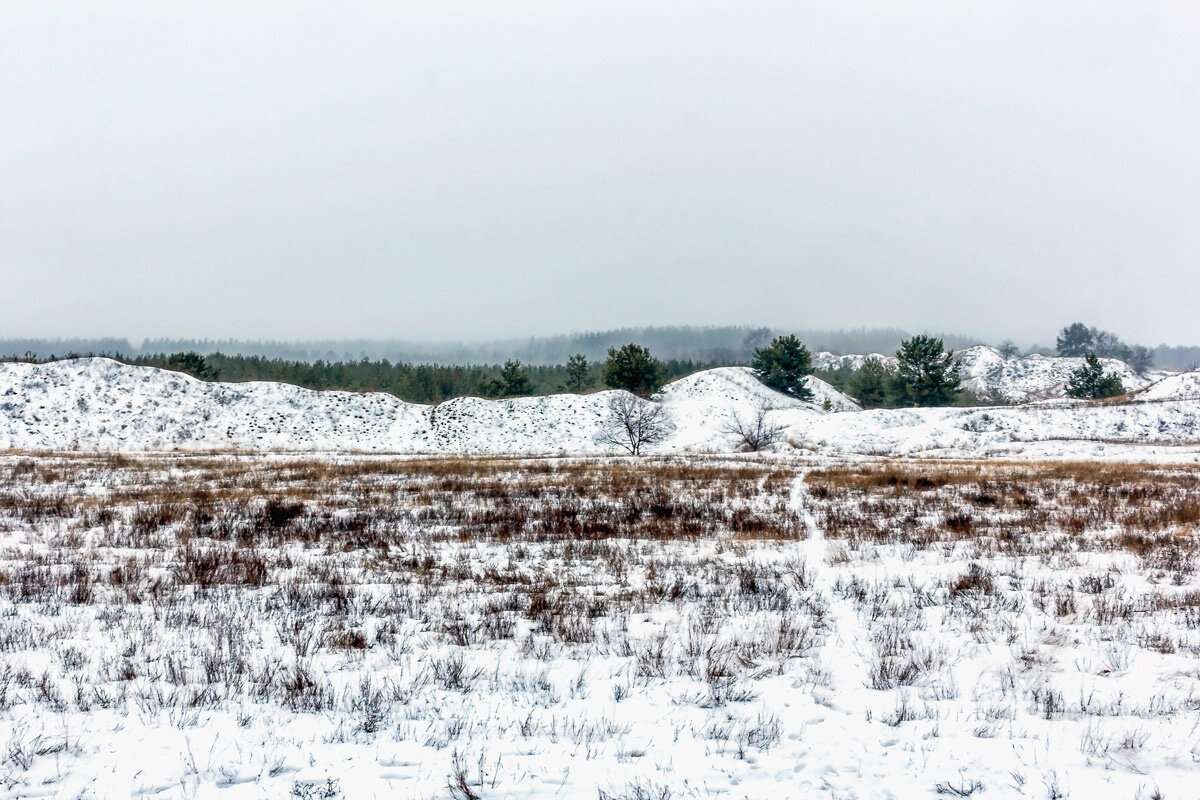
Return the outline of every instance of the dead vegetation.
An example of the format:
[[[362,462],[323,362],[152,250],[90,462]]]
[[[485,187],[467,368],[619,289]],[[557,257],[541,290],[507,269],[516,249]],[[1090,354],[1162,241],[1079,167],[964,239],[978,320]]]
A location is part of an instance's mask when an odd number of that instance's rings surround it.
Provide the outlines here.
[[[1200,553],[1200,470],[1173,466],[1056,462],[1034,463],[963,462],[955,463],[886,462],[829,467],[809,473],[807,479],[826,535],[853,543],[908,542],[922,547],[968,541],[981,550],[1015,555],[1100,549],[1125,551],[1136,555],[1148,569],[1158,569],[1180,576],[1190,574]]]
[[[1096,759],[1144,747],[1138,721],[1172,721],[1197,710],[1200,604],[1194,571],[1200,548],[1200,471],[1138,465],[877,462],[828,466],[806,472],[802,510],[793,496],[797,465],[751,457],[639,459],[328,459],[221,455],[113,456],[60,454],[0,458],[0,720],[17,709],[48,708],[59,714],[167,714],[177,728],[197,727],[201,714],[233,714],[245,729],[279,710],[329,720],[321,735],[335,743],[404,740],[453,756],[442,788],[456,796],[485,795],[497,776],[457,755],[474,742],[502,735],[627,760],[625,710],[652,696],[672,719],[673,736],[700,741],[714,760],[747,761],[786,746],[797,707],[838,707],[837,686],[870,692],[865,720],[885,728],[920,727],[920,739],[935,742],[942,726],[984,739],[1082,720],[1097,727],[1082,747]],[[1177,689],[1069,691],[1055,683],[1066,669],[1113,684],[1141,666],[1143,658],[1162,659]],[[14,787],[39,759],[68,757],[32,735],[10,741],[0,777]],[[955,671],[970,652],[1000,653],[998,664],[973,673],[988,687],[960,685]],[[772,692],[799,690],[787,715],[772,707]],[[477,716],[475,706],[496,695],[512,710]],[[602,713],[580,718],[574,702],[590,697]],[[830,541],[810,543],[803,510]],[[976,790],[975,777],[963,778],[941,794]]]

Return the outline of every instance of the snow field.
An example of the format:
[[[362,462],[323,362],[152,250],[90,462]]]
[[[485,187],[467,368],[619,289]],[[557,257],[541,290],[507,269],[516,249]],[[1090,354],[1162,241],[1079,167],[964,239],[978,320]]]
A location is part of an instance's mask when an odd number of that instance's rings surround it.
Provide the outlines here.
[[[87,455],[0,457],[0,796],[257,798],[262,797],[910,798],[982,793],[985,797],[1189,797],[1200,752],[1200,591],[1195,574],[1200,476],[1193,468],[1134,465],[700,457],[645,459],[422,459]]]

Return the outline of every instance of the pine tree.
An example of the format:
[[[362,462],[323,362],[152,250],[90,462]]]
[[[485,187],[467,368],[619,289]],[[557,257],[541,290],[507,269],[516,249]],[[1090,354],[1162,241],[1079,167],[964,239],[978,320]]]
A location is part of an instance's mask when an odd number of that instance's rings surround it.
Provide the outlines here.
[[[1007,360],[1017,357],[1020,353],[1019,347],[1012,340],[1006,340],[999,345],[998,349],[1003,358]]]
[[[532,386],[525,369],[518,360],[507,360],[501,370],[497,395],[504,397],[509,397],[523,395],[528,395],[532,393]]]
[[[806,377],[812,372],[812,363],[811,354],[795,335],[775,337],[769,345],[755,350],[751,366],[756,376],[766,386],[800,400],[812,402],[814,396],[806,383]]]
[[[581,393],[592,385],[591,366],[584,354],[576,354],[569,357],[567,364],[567,377],[565,386],[568,392]]]
[[[618,348],[610,347],[604,370],[604,380],[606,385],[615,389],[623,389],[641,397],[647,397],[659,391],[665,381],[666,369],[661,363],[651,355],[648,348],[631,343]]]
[[[201,380],[214,381],[219,377],[218,371],[210,367],[203,356],[195,352],[182,352],[172,354],[166,359],[165,364],[166,369],[183,372]]]
[[[960,366],[951,352],[945,350],[942,339],[921,335],[903,341],[896,355],[899,360],[897,379],[905,400],[912,405],[919,406],[949,405],[954,399],[960,389],[959,370]]]
[[[851,393],[856,397],[863,408],[879,408],[888,404],[888,393],[895,371],[880,359],[875,357],[868,357],[863,362],[860,368],[851,379],[849,388]]]
[[[1126,392],[1117,373],[1104,374],[1102,364],[1093,352],[1086,356],[1082,365],[1071,374],[1066,387],[1066,394],[1070,397],[1080,399],[1101,399],[1120,395]]]

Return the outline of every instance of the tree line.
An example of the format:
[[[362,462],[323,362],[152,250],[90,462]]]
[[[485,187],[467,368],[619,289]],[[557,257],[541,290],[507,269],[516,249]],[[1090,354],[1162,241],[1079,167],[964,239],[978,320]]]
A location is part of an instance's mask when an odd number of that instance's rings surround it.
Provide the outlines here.
[[[294,341],[172,338],[146,339],[136,343],[117,338],[86,339],[0,338],[0,355],[32,354],[40,358],[67,353],[121,353],[127,356],[181,352],[220,353],[289,361],[339,363],[367,360],[418,365],[455,365],[501,364],[508,358],[535,365],[565,365],[568,358],[578,353],[597,363],[604,361],[608,349],[632,341],[647,347],[661,359],[704,363],[748,363],[756,350],[781,333],[792,333],[805,342],[812,352],[855,353],[891,353],[912,335],[896,328],[872,328],[778,331],[769,327],[735,326],[652,326],[570,334],[469,342],[437,342],[394,339],[359,339]],[[1146,349],[1156,365],[1193,370],[1200,362],[1200,346],[1160,346]],[[1099,357],[1109,356],[1109,344],[1121,341],[1113,334],[1084,326],[1097,340]],[[980,343],[978,339],[949,334],[935,334],[954,350]],[[1019,355],[1023,350],[1008,340],[997,345],[1007,355]],[[1023,352],[1053,355],[1056,349],[1033,346]]]
[[[18,355],[30,352],[41,358],[68,353],[121,353],[127,356],[182,352],[219,353],[296,361],[350,362],[363,360],[430,365],[500,364],[511,358],[526,364],[541,365],[565,364],[570,355],[581,354],[594,362],[603,362],[609,349],[632,341],[649,348],[659,359],[678,361],[748,363],[754,350],[782,331],[763,326],[731,325],[727,326],[646,326],[556,335],[473,341],[425,341],[401,339],[321,339],[288,341],[221,338],[149,338],[136,342],[118,338],[96,339],[0,339],[0,354]],[[859,328],[839,330],[792,330],[814,350],[842,353],[891,352],[908,333],[894,328]],[[968,337],[947,334],[944,341],[957,348],[978,342]]]
[[[606,362],[594,362],[579,354],[560,365],[527,365],[513,359],[501,364],[475,365],[424,365],[365,359],[354,361],[303,361],[213,353],[181,352],[145,354],[131,357],[113,353],[95,353],[127,364],[172,369],[201,379],[233,382],[266,381],[286,383],[316,390],[372,391],[388,393],[408,402],[431,404],[462,396],[505,397],[554,394],[568,391],[581,393],[606,387]],[[671,359],[663,361],[654,360],[654,380],[658,384],[729,363]],[[43,358],[29,353],[3,360],[43,363],[83,355],[78,353]],[[646,367],[638,361],[628,368],[635,371]],[[642,382],[633,386],[638,393],[644,393]]]
[[[668,381],[713,367],[735,365],[737,361],[658,360],[645,345],[632,343],[609,347],[604,362],[592,362],[583,352],[569,356],[565,364],[527,365],[515,359],[492,365],[435,365],[393,363],[388,360],[306,361],[215,353],[204,357],[195,351],[111,357],[129,364],[177,370],[205,380],[282,382],[317,390],[374,391],[390,393],[411,403],[437,403],[460,396],[508,397],[585,392],[602,387],[624,389],[644,399],[653,395]],[[921,334],[902,340],[893,365],[877,357],[867,357],[859,367],[814,372],[811,351],[795,334],[772,336],[768,328],[750,330],[745,341],[751,348],[750,368],[765,385],[799,400],[814,400],[806,378],[812,373],[867,408],[962,405],[1003,402],[1002,398],[977,396],[960,385],[960,364],[941,338]],[[1147,348],[1127,346],[1113,334],[1075,322],[1063,328],[1057,341],[1060,356],[1085,356],[1085,362],[1072,375],[1066,389],[1068,396],[1096,399],[1124,394],[1125,389],[1116,373],[1104,373],[1097,356],[1124,357],[1141,375],[1154,364]],[[46,361],[29,352],[21,361]]]

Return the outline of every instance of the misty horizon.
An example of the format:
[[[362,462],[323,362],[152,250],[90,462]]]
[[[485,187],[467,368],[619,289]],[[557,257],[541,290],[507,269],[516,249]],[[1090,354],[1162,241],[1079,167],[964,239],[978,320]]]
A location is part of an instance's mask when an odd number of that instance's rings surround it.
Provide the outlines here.
[[[106,1],[81,5],[10,1],[0,16],[0,283],[6,303],[0,336],[311,340],[488,341],[647,325],[766,325],[778,330],[881,328],[964,332],[983,341],[1051,345],[1058,329],[1076,319],[1148,345],[1200,343],[1200,25],[1196,4],[892,4],[888,3],[676,4],[258,4],[152,5]]]
[[[609,348],[633,342],[646,346],[661,359],[711,364],[748,363],[756,343],[771,335],[796,334],[813,353],[828,352],[838,355],[877,353],[893,355],[903,340],[920,333],[942,339],[947,349],[960,350],[978,345],[1012,348],[1018,353],[1055,355],[1055,336],[1046,344],[1036,341],[988,341],[951,332],[902,330],[893,328],[822,330],[775,329],[759,326],[650,326],[596,331],[577,331],[558,335],[469,340],[355,339],[272,340],[151,338],[135,341],[125,338],[0,338],[0,358],[58,358],[74,355],[106,355],[136,357],[185,352],[266,358],[297,362],[352,362],[364,359],[418,365],[469,365],[498,364],[512,359],[530,365],[564,364],[571,355],[581,354],[596,362],[605,358]],[[1168,369],[1188,369],[1200,362],[1200,345],[1171,345],[1161,343],[1147,346],[1154,364]],[[1147,343],[1125,341],[1130,347]]]

